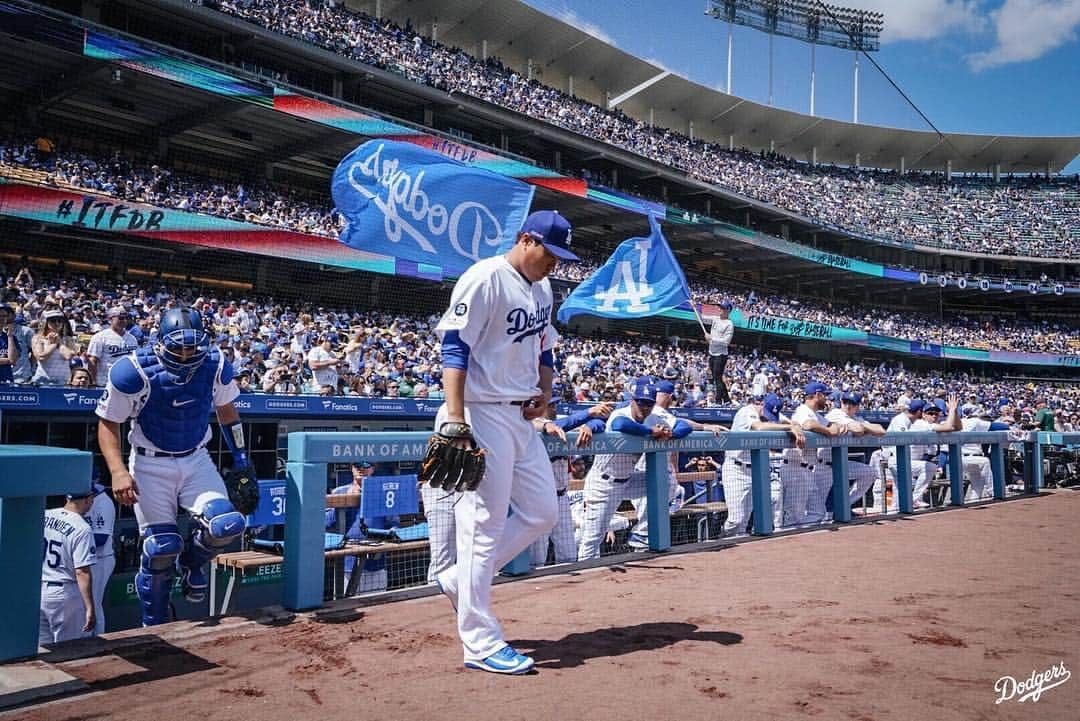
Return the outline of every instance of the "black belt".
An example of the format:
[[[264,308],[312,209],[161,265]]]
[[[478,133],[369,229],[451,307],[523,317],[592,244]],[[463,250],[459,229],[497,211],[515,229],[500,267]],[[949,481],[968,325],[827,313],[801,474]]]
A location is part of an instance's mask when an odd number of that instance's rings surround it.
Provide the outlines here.
[[[936,459],[938,455],[939,454],[924,454],[922,458],[922,461],[931,461]]]
[[[961,454],[965,457],[984,457],[986,456],[982,453],[963,453]]]
[[[56,587],[62,587],[66,584],[64,582],[54,581],[45,581],[45,586]]]
[[[605,473],[600,476],[602,480],[608,480],[614,483],[619,484],[625,483],[629,481],[629,477],[625,478],[615,478],[608,474]]]
[[[752,463],[745,463],[734,459],[730,459],[733,464],[739,467],[752,467]]]
[[[799,465],[803,468],[809,469],[810,470],[814,470],[815,466],[814,464],[808,464],[800,461]],[[784,465],[790,462],[787,460],[783,460]]]
[[[135,447],[135,451],[137,455],[149,457],[181,458],[189,456],[195,453],[206,446],[200,445],[195,448],[181,452],[172,452],[156,451],[140,447]]]
[[[824,465],[828,466],[832,466],[834,464],[830,461],[823,461]]]
[[[565,489],[561,489],[557,490],[557,497],[561,497],[565,496],[568,490],[567,488],[563,488]]]

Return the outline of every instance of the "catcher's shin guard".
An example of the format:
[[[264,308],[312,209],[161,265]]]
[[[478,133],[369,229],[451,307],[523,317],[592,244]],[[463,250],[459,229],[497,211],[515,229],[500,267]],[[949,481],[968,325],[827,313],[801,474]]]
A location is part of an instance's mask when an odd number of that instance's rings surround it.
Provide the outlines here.
[[[168,622],[169,598],[172,585],[175,560],[184,545],[175,524],[158,524],[149,526],[144,532],[140,568],[135,578],[135,586],[142,608],[142,626],[150,626]]]
[[[178,564],[184,595],[190,602],[197,603],[204,601],[208,584],[207,563],[244,532],[246,525],[243,515],[236,511],[228,500],[221,498],[210,500],[195,518],[199,524],[192,532],[189,542],[178,560]]]

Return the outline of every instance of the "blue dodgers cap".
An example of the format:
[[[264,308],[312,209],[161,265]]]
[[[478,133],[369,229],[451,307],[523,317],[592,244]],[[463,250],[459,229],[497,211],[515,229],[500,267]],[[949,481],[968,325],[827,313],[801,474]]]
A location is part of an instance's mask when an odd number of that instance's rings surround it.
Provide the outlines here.
[[[764,401],[763,416],[767,421],[776,422],[779,420],[779,412],[783,405],[782,401],[775,393],[770,393],[765,396]]]
[[[675,380],[679,378],[679,372],[673,367],[669,366],[664,368],[661,375],[663,379],[670,380]]]
[[[812,381],[805,386],[804,390],[805,396],[811,396],[817,393],[822,393],[827,395],[831,393],[831,389],[825,384],[819,381]]]
[[[520,231],[539,241],[554,255],[561,260],[572,261],[579,261],[579,257],[570,251],[572,229],[570,223],[556,211],[550,210],[535,211],[527,217]]]
[[[929,412],[937,412],[944,413],[947,411],[947,407],[944,401],[940,399],[936,399],[931,403],[927,403],[924,409],[924,413]]]
[[[848,393],[841,396],[841,402],[853,405],[861,405],[862,401],[862,396],[857,393]]]
[[[633,387],[632,396],[633,400],[638,401],[646,401],[651,403],[655,403],[658,389],[652,378],[646,376],[636,380]]]
[[[662,380],[657,383],[657,388],[658,392],[669,394],[673,394],[675,390],[675,384],[669,380]]]
[[[729,310],[729,311],[733,308],[733,304],[728,300],[723,300],[719,305],[720,308],[725,310]]]
[[[913,413],[921,411],[926,407],[926,403],[920,399],[914,399],[909,402],[907,410],[909,413]]]
[[[66,494],[66,498],[69,500],[79,500],[95,496],[96,494],[94,488],[91,486],[83,490]]]

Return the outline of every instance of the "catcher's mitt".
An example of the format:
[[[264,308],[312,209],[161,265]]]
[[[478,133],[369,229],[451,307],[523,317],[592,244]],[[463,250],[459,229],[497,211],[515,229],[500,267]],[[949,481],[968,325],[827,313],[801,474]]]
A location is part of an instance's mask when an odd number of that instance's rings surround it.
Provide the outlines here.
[[[485,451],[478,447],[468,424],[456,422],[445,422],[429,439],[427,448],[418,479],[434,488],[440,488],[452,491],[475,490],[483,477],[486,465],[484,456]],[[463,440],[466,447],[457,447]]]
[[[249,515],[255,511],[259,502],[259,493],[258,484],[254,474],[254,469],[250,466],[230,470],[225,476],[224,480],[229,500],[237,511],[244,515]]]

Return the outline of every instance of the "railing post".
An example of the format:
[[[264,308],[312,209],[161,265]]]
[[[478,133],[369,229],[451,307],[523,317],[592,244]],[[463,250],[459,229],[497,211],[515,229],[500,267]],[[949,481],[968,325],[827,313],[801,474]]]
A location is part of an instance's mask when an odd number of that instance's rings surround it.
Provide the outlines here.
[[[667,451],[652,451],[646,453],[647,518],[649,547],[651,551],[667,551],[671,545],[669,505],[669,494]]]
[[[848,448],[844,446],[835,446],[831,449],[832,477],[833,521],[847,523],[851,522],[851,505],[849,501],[849,479]]]
[[[950,492],[951,498],[950,505],[955,506],[962,506],[964,502],[963,485],[963,462],[960,443],[949,443],[948,448],[949,457],[948,464],[948,471],[950,483]]]
[[[320,607],[323,602],[325,567],[324,562],[327,463],[303,463],[302,439],[298,439],[299,453],[292,452],[297,433],[290,438],[290,459],[287,463],[286,538],[284,553],[284,576],[283,605],[290,610],[305,610]]]
[[[911,460],[910,459],[910,445],[897,445],[896,450],[897,459],[896,468],[896,487],[893,492],[898,494],[898,508],[900,513],[913,513]]]
[[[752,482],[751,493],[753,516],[753,534],[765,536],[773,533],[773,517],[769,455],[768,449],[752,449],[750,453],[751,457],[751,478]]]
[[[1037,432],[1029,433],[1029,438],[1024,442],[1025,458],[1025,493],[1036,493],[1043,488],[1043,469],[1041,441]]]
[[[993,483],[993,494],[995,499],[1000,500],[1005,500],[1005,489],[1007,484],[1006,471],[1004,456],[1005,446],[1001,443],[995,443],[991,445],[990,454],[990,459]]]

